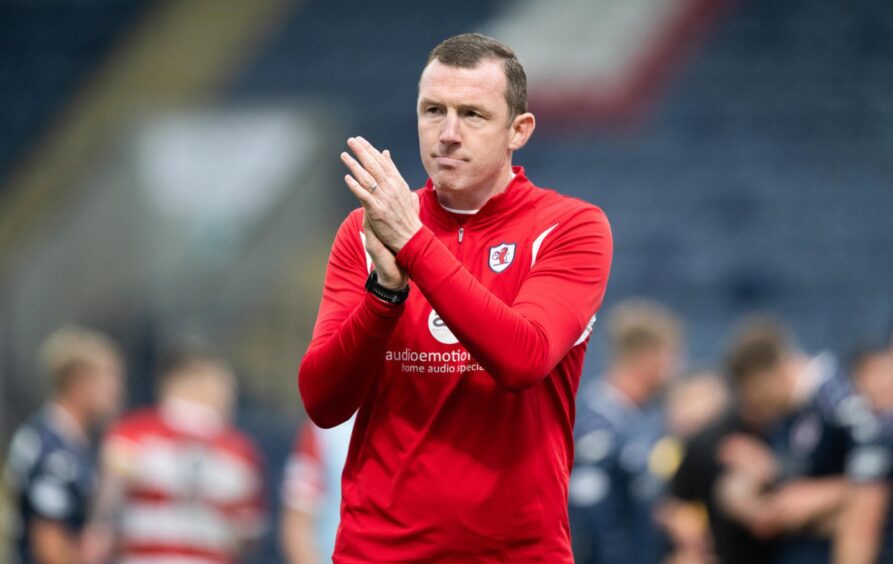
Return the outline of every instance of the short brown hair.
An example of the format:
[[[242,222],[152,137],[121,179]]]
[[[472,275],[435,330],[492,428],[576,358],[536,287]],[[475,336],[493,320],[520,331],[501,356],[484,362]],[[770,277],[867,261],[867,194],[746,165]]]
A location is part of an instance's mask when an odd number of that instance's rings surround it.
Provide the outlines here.
[[[157,369],[158,379],[160,383],[192,373],[195,369],[210,366],[217,366],[229,372],[229,367],[223,357],[210,343],[199,337],[190,336],[182,338],[169,347],[159,359]]]
[[[68,389],[79,373],[95,364],[100,357],[113,358],[117,362],[122,362],[122,356],[119,348],[108,336],[93,330],[77,326],[66,326],[56,330],[45,339],[40,348],[39,359],[42,370],[48,377],[54,391],[59,392]]]
[[[674,313],[659,303],[649,300],[639,298],[627,300],[616,305],[610,311],[607,322],[614,359],[626,358],[643,351],[653,349],[663,345],[676,346],[681,345],[682,335],[682,323]]]
[[[786,358],[794,352],[794,344],[786,327],[772,316],[762,315],[748,318],[740,323],[733,335],[726,357],[726,369],[731,382],[737,385],[742,383],[752,376],[775,368]]]
[[[507,81],[505,96],[509,108],[511,120],[527,111],[527,84],[526,73],[512,49],[495,39],[479,33],[464,33],[449,38],[440,43],[430,52],[426,66],[435,60],[445,65],[469,69],[476,68],[483,60],[490,59],[502,60]]]

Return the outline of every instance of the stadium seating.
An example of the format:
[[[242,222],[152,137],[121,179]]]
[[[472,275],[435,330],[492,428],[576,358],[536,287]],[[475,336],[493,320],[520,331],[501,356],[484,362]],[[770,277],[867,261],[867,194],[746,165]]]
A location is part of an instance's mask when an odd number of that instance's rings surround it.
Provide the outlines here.
[[[115,42],[148,6],[147,0],[94,0],[86,2],[11,0],[3,2],[0,29],[0,103],[0,190],[13,168],[51,123],[53,118],[63,111],[68,100],[96,67]]]

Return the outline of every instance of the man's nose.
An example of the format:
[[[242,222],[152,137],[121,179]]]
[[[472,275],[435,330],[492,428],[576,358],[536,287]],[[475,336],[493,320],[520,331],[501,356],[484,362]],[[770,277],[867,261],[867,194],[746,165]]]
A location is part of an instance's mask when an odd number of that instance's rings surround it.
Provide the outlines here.
[[[449,112],[442,123],[440,142],[444,144],[454,144],[459,143],[461,139],[460,132],[460,125],[458,115]]]

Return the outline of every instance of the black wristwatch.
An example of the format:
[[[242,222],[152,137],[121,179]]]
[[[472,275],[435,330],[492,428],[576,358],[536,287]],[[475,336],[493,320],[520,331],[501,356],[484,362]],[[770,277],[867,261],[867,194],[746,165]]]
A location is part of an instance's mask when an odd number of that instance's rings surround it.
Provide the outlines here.
[[[378,279],[377,272],[372,270],[366,282],[365,289],[377,297],[389,303],[396,305],[401,304],[407,300],[410,288],[408,283],[403,289],[397,290],[393,290],[385,287],[379,284]]]

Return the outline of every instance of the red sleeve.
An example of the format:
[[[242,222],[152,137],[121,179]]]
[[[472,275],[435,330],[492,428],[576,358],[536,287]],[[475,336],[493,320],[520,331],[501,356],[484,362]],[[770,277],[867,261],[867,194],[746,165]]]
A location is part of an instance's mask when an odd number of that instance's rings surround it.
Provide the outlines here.
[[[588,323],[601,304],[607,284],[612,254],[612,241],[609,224],[602,211],[595,207],[586,209],[561,222],[546,239],[535,264],[525,280],[513,304],[506,304],[475,279],[428,228],[424,227],[397,253],[398,262],[464,346],[498,383],[512,390],[521,390],[540,382],[567,353],[584,331]]]
[[[404,308],[403,304],[395,306],[387,303],[366,292],[364,286],[368,274],[364,250],[360,235],[362,229],[358,213],[353,213],[343,222],[334,241],[326,274],[322,299],[312,340],[301,363],[298,380],[300,393],[307,412],[312,421],[322,428],[334,427],[350,418],[368,394],[381,370],[384,356],[383,352]]]

